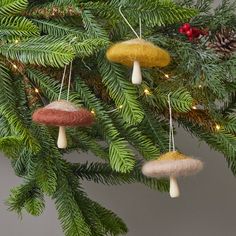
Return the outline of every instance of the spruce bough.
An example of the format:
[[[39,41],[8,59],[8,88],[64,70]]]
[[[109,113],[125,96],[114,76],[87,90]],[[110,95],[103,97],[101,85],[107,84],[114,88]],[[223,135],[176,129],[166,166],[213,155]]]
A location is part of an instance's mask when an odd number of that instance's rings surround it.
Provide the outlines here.
[[[144,177],[140,170],[143,162],[157,157],[168,149],[168,139],[167,94],[172,92],[173,115],[176,122],[201,140],[205,141],[214,149],[223,153],[232,172],[236,175],[236,119],[234,111],[236,102],[235,92],[236,88],[236,58],[233,53],[226,57],[219,54],[207,45],[223,27],[235,30],[235,5],[226,0],[212,12],[210,0],[195,1],[181,0],[176,2],[156,0],[111,0],[107,1],[49,0],[36,1],[18,0],[2,0],[0,7],[0,149],[10,160],[16,175],[22,178],[23,184],[13,189],[7,202],[9,209],[21,214],[24,210],[33,215],[39,216],[45,208],[44,195],[50,196],[54,201],[65,236],[87,236],[124,235],[128,229],[121,219],[112,212],[89,198],[82,187],[83,180],[110,185],[115,185],[138,182],[163,192],[168,190],[168,180],[156,180]],[[71,128],[67,130],[69,147],[65,150],[59,150],[56,146],[57,133],[55,128],[37,125],[32,122],[31,116],[36,109],[56,99],[60,89],[60,81],[64,66],[73,61],[73,79],[70,100],[78,106],[84,106],[96,115],[96,124],[91,128]],[[125,14],[135,29],[139,29],[138,22],[139,15],[142,20],[144,38],[169,51],[172,57],[171,65],[161,70],[155,68],[143,70],[143,83],[139,86],[133,86],[130,80],[130,70],[120,65],[108,62],[104,55],[111,43],[134,38],[133,34],[123,20],[118,9],[122,4]],[[209,30],[210,34],[193,43],[177,32],[182,23],[190,22],[196,27]],[[73,164],[64,159],[65,154],[79,150],[92,153],[103,161]],[[62,98],[66,98],[66,86],[62,92]]]

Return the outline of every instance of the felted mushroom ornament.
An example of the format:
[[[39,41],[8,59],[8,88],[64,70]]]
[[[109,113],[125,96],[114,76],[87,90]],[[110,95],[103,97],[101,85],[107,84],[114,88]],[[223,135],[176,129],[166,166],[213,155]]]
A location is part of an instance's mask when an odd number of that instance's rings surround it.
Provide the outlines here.
[[[203,163],[199,160],[194,159],[184,155],[177,151],[170,151],[160,156],[158,159],[150,161],[144,164],[142,168],[142,171],[145,176],[159,178],[168,177],[170,180],[170,188],[169,192],[171,197],[174,198],[179,197],[180,193],[176,177],[185,176],[196,174],[203,168]]]
[[[61,100],[61,97],[64,83],[66,74],[67,66],[65,66],[62,78],[59,95],[58,96],[58,100],[53,102],[42,108],[37,109],[33,114],[32,119],[35,122],[46,125],[53,126],[59,126],[59,131],[57,143],[58,148],[62,149],[67,147],[67,143],[66,132],[65,128],[68,127],[78,126],[83,127],[92,125],[94,121],[94,115],[88,110],[84,108],[79,108],[69,101],[70,93],[70,88],[72,73],[72,62],[71,62],[69,71],[69,75],[67,91],[67,100]]]
[[[142,78],[141,67],[147,68],[156,67],[163,67],[167,66],[170,62],[170,56],[167,51],[156,46],[152,43],[147,41],[140,38],[130,40],[126,41],[115,44],[108,49],[106,55],[109,61],[122,64],[132,68],[133,65],[132,80],[132,84],[141,84]]]
[[[86,126],[90,126],[92,125],[94,121],[94,117],[92,113],[86,109],[82,108],[77,108],[75,105],[68,101],[64,100],[58,100],[60,101],[55,101],[46,106],[35,111],[32,117],[33,121],[37,122],[38,123],[47,125],[52,126],[57,126],[59,127],[59,131],[57,144],[59,148],[66,148],[67,146],[67,141],[65,127],[69,127],[78,126],[82,127]]]
[[[170,55],[167,51],[156,46],[152,43],[142,39],[142,27],[141,22],[143,21],[139,17],[140,34],[138,35],[127,19],[121,11],[122,5],[119,9],[119,11],[124,20],[133,32],[137,38],[122,42],[117,43],[110,47],[107,52],[106,56],[109,61],[122,64],[129,67],[133,67],[132,78],[132,84],[141,84],[142,78],[141,67],[147,68],[156,67],[164,67],[169,64],[171,60]]]
[[[159,178],[168,177],[170,181],[170,187],[169,192],[171,197],[174,198],[179,197],[180,193],[176,177],[192,175],[198,173],[203,167],[202,161],[189,157],[177,151],[176,151],[175,147],[174,132],[172,117],[171,98],[171,93],[168,94],[169,116],[170,123],[169,132],[169,152],[166,153],[160,156],[158,159],[149,161],[144,164],[142,168],[142,172],[145,176]]]

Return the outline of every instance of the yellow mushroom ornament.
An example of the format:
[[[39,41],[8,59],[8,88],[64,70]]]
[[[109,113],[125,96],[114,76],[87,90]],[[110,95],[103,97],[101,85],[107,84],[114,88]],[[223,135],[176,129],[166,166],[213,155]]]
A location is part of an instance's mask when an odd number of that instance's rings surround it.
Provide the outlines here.
[[[152,43],[140,38],[136,38],[128,41],[120,42],[115,44],[109,48],[106,54],[108,60],[112,62],[119,63],[125,65],[129,67],[133,67],[132,78],[132,84],[141,84],[142,80],[141,67],[147,68],[156,67],[165,67],[170,63],[171,59],[170,54],[165,50],[161,48],[156,46]]]

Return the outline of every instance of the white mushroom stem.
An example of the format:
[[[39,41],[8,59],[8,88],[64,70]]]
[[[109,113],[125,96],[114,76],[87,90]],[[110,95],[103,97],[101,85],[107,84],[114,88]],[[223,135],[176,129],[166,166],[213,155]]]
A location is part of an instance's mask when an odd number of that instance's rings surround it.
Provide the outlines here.
[[[132,79],[132,83],[135,84],[141,84],[142,80],[142,76],[140,64],[138,61],[134,61],[133,66]]]
[[[180,196],[180,193],[177,181],[175,177],[170,177],[170,189],[169,191],[171,198],[176,198]]]
[[[59,129],[58,139],[57,144],[58,148],[63,149],[67,147],[67,144],[66,131],[64,126],[60,126]]]

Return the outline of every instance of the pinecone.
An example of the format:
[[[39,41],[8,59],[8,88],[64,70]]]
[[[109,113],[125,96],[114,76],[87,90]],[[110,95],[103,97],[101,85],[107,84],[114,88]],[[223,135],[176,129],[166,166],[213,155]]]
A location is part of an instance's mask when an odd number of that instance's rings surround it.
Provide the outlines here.
[[[208,45],[208,47],[213,49],[214,50],[218,53],[222,54],[224,56],[229,56],[234,52],[236,52],[236,33],[234,30],[226,28],[222,28],[219,32],[217,32],[215,36],[212,40]]]

